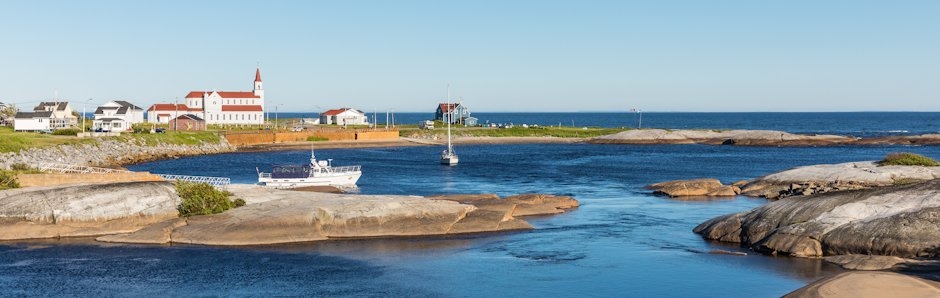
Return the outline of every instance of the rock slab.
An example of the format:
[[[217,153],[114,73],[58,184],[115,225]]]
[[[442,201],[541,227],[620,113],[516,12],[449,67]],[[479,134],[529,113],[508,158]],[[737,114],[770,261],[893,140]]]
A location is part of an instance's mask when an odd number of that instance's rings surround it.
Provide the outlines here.
[[[479,206],[461,203],[456,200],[410,196],[337,194],[268,189],[254,186],[232,186],[229,190],[246,201],[248,205],[219,214],[170,220],[133,233],[98,237],[98,241],[137,243],[183,243],[213,245],[254,245],[327,240],[331,239],[443,235],[529,229],[533,227],[513,215],[553,214],[578,205],[573,198],[544,195],[523,195],[503,199],[485,196],[473,197]]]
[[[853,254],[894,256],[906,258],[940,258],[940,179],[914,184],[871,189],[827,193],[808,197],[791,197],[772,202],[749,211],[717,217],[700,224],[693,230],[705,238],[715,240],[740,243],[760,252],[805,257],[816,257]]]
[[[0,240],[85,236],[132,232],[154,223],[178,217],[177,207],[179,199],[172,185],[166,182],[130,182],[122,183],[57,187],[40,187],[4,190],[0,192]]]
[[[738,195],[741,190],[735,186],[731,185],[723,185],[718,179],[702,178],[704,179],[681,180],[664,182],[648,185],[647,188],[653,190],[655,194],[660,194],[675,198],[678,197],[732,197]]]
[[[883,297],[940,297],[940,283],[915,277],[889,272],[848,272],[817,281],[784,296],[791,298],[802,297],[829,298],[844,297],[848,298]]]

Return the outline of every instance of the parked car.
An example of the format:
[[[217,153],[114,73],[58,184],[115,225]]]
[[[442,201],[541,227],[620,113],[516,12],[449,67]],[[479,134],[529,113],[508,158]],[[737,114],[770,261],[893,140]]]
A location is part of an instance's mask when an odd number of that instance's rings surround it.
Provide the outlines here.
[[[165,133],[165,129],[161,127],[159,127],[154,130],[155,133]]]
[[[304,128],[300,126],[296,126],[292,127],[291,131],[294,132],[298,132],[303,131]]]
[[[49,129],[43,129],[38,131],[40,132],[38,133],[45,134],[52,134],[53,132],[53,130]]]

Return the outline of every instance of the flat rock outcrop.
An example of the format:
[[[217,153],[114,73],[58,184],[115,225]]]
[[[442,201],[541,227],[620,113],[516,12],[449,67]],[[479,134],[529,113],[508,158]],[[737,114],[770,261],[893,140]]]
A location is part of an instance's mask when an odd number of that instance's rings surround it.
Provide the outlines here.
[[[526,195],[502,199],[483,196],[473,197],[477,205],[463,204],[458,200],[439,199],[411,196],[336,194],[268,189],[254,186],[241,185],[229,187],[236,197],[246,199],[247,205],[219,214],[169,220],[133,233],[98,237],[98,241],[138,243],[184,243],[214,245],[253,245],[313,241],[333,239],[354,238],[443,235],[529,229],[533,227],[513,215],[554,214],[578,204],[573,198],[542,195]],[[523,205],[530,205],[539,207],[518,207]]]
[[[846,190],[895,185],[936,179],[940,177],[940,167],[906,166],[881,166],[872,161],[817,165],[800,167],[762,177],[748,183],[742,187],[742,194],[747,196],[764,197],[772,199],[797,195],[807,195],[838,190]]]
[[[727,130],[723,131],[709,130],[675,130],[653,129],[636,129],[599,137],[589,140],[589,143],[607,144],[696,144],[729,145],[772,146],[813,146],[842,144],[854,142],[855,138],[833,135],[805,135],[793,134],[781,131],[759,130]]]
[[[660,194],[675,198],[680,197],[697,197],[701,198],[718,197],[732,197],[738,195],[741,191],[738,187],[731,185],[723,185],[718,179],[702,178],[704,179],[681,180],[664,182],[648,185],[647,188],[653,190],[655,194]]]
[[[125,183],[69,186],[65,187],[40,187],[4,190],[0,191],[0,240],[85,236],[132,232],[154,223],[178,217],[177,207],[179,199],[172,185],[166,182],[129,182]]]
[[[810,257],[853,254],[894,256],[908,258],[940,258],[940,179],[930,181],[906,185],[818,194],[811,197],[791,197],[772,202],[749,211],[717,217],[700,224],[693,230],[705,238],[729,242],[737,242],[763,253]]]
[[[430,197],[434,199],[448,200],[473,205],[481,209],[491,209],[506,210],[508,216],[524,216],[547,215],[563,213],[567,210],[579,207],[579,202],[572,197],[541,194],[523,194],[501,198],[494,194],[482,194],[480,195],[449,195]]]
[[[847,272],[817,281],[788,294],[782,297],[814,297],[818,298],[839,297],[853,298],[876,297],[940,297],[940,283],[933,281],[901,274],[888,272]]]

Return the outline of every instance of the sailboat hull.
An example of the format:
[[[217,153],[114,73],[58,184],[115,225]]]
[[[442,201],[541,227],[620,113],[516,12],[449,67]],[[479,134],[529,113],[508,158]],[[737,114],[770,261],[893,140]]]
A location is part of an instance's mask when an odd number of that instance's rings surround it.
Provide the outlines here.
[[[448,157],[442,157],[440,161],[442,165],[455,165],[457,164],[459,160],[457,156],[452,156]]]

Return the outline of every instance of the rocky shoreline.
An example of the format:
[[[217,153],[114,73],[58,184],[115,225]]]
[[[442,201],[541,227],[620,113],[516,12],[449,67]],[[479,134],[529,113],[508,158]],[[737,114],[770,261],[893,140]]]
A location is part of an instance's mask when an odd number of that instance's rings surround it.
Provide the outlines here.
[[[96,236],[98,241],[109,242],[154,244],[179,243],[213,245],[254,245],[317,241],[334,239],[445,235],[533,229],[531,225],[517,217],[556,214],[578,207],[578,202],[570,197],[532,194],[501,198],[491,195],[471,195],[427,198],[414,196],[339,194],[269,189],[253,185],[230,185],[227,190],[246,201],[246,205],[223,213],[203,216],[180,217],[177,209],[180,199],[169,182],[127,182],[123,183],[37,187],[0,191],[0,240],[12,240]]]
[[[126,165],[185,156],[225,153],[235,151],[236,147],[227,143],[224,138],[220,138],[220,143],[202,143],[198,145],[186,145],[164,144],[149,145],[141,142],[127,142],[111,140],[99,140],[97,144],[63,145],[47,148],[33,148],[14,153],[0,153],[0,169],[10,169],[12,165],[18,164],[33,165],[41,163],[53,163],[75,165],[105,167],[118,167]]]

